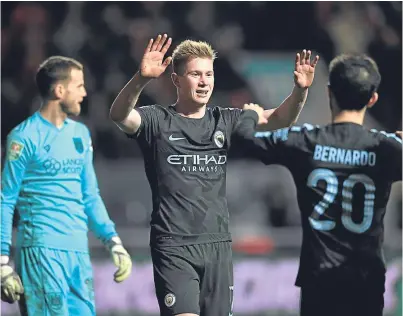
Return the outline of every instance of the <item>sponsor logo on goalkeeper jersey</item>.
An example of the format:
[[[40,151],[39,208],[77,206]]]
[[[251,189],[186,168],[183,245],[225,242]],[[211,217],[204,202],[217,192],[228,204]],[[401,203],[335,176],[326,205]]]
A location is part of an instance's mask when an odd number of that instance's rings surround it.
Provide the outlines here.
[[[84,159],[64,159],[60,161],[53,158],[49,158],[51,159],[47,159],[43,164],[44,169],[45,168],[46,173],[51,175],[54,176],[60,173],[65,174],[78,174],[82,172],[83,167],[84,163]]]
[[[8,156],[8,160],[13,161],[19,159],[23,151],[24,145],[21,143],[16,141],[12,141],[9,146],[8,153],[7,158]]]
[[[171,155],[167,157],[167,162],[172,165],[176,165],[180,167],[182,172],[217,172],[221,171],[221,166],[226,164],[227,159],[227,155],[210,155],[204,154],[206,155]]]

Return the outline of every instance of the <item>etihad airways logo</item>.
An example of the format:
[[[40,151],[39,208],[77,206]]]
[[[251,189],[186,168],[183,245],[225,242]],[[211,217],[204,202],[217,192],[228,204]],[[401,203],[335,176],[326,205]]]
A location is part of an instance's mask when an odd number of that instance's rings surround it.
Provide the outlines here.
[[[181,167],[181,171],[186,172],[217,172],[222,169],[220,166],[226,164],[227,159],[226,155],[171,155],[167,157],[167,162],[172,165],[177,165]]]

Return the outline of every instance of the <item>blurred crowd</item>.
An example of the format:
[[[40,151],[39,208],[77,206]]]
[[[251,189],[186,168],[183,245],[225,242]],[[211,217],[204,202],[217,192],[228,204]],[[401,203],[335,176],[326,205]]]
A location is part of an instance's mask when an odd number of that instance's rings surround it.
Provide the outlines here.
[[[2,34],[1,38],[2,78],[1,100],[2,112],[2,149],[7,134],[13,127],[39,108],[40,102],[35,88],[34,77],[38,65],[50,55],[66,55],[77,59],[85,65],[86,83],[89,94],[83,104],[83,113],[80,119],[90,127],[96,149],[96,154],[108,159],[138,156],[139,152],[136,146],[125,146],[125,139],[108,118],[110,105],[120,90],[136,71],[148,39],[159,33],[167,33],[173,37],[173,46],[186,38],[205,40],[211,43],[218,52],[219,58],[215,62],[216,86],[212,103],[224,106],[239,106],[246,102],[256,101],[247,83],[230,65],[228,57],[240,50],[257,51],[282,51],[293,52],[306,48],[317,51],[322,58],[322,62],[328,63],[334,55],[343,52],[364,52],[373,56],[378,63],[382,74],[381,97],[379,104],[371,110],[377,119],[391,130],[401,127],[401,73],[402,37],[402,2],[396,2],[266,2],[59,2],[2,2]],[[170,104],[175,102],[175,91],[168,71],[164,76],[147,87],[140,99],[141,104]]]
[[[247,81],[233,67],[230,61],[232,55],[242,51],[261,52],[287,52],[292,54],[305,48],[315,50],[321,57],[321,62],[327,64],[337,54],[344,52],[368,53],[378,62],[382,76],[379,103],[371,111],[372,116],[389,131],[401,129],[402,99],[402,2],[396,2],[154,2],[51,2],[2,2],[1,57],[2,79],[1,86],[2,154],[8,132],[41,106],[33,79],[38,65],[50,55],[63,55],[75,58],[84,64],[88,96],[84,101],[82,114],[79,119],[88,125],[92,134],[97,172],[104,199],[118,225],[137,225],[147,228],[151,209],[149,188],[145,184],[143,164],[138,147],[124,136],[108,117],[110,106],[120,90],[137,70],[148,39],[159,33],[166,33],[174,39],[169,54],[174,46],[185,39],[206,40],[218,51],[218,58],[215,62],[215,89],[211,104],[236,107],[248,102],[265,102],[257,99]],[[274,167],[264,168],[239,160],[228,171],[228,199],[234,225],[250,232],[267,231],[267,223],[271,226],[299,225],[299,217],[292,178],[287,171]],[[140,105],[155,104],[167,105],[176,102],[176,91],[171,82],[170,69],[161,78],[148,85],[140,98]],[[390,221],[392,226],[402,222],[395,215],[401,216],[401,194],[396,194],[394,215]]]

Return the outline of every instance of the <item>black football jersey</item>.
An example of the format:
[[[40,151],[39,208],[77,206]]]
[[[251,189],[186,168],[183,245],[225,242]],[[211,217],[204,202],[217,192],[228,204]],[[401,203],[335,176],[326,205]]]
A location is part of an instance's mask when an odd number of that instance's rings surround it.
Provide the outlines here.
[[[336,123],[322,127],[306,124],[270,132],[257,132],[246,126],[240,129],[249,128],[250,132],[239,133],[243,138],[245,152],[258,158],[267,164],[280,164],[286,166],[293,175],[297,190],[298,201],[302,217],[303,237],[299,271],[296,284],[300,286],[310,278],[318,276],[322,271],[344,265],[356,267],[375,266],[384,268],[382,248],[383,238],[383,221],[392,183],[402,179],[402,140],[393,134],[367,129],[360,125],[352,123]]]
[[[252,111],[245,111],[219,107],[207,108],[204,117],[199,119],[183,117],[177,113],[174,106],[165,107],[156,105],[142,107],[135,109],[140,113],[142,121],[138,132],[131,136],[137,140],[143,154],[146,174],[152,191],[153,207],[151,222],[150,245],[182,245],[231,240],[229,229],[229,215],[226,196],[226,179],[227,155],[231,142],[231,137],[235,133],[238,122],[252,120],[254,125],[257,120],[257,114]]]

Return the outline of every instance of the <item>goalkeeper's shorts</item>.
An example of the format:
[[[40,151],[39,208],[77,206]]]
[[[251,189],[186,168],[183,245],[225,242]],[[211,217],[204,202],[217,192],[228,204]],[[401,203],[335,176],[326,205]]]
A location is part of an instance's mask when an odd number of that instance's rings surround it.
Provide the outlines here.
[[[76,315],[85,316],[95,315],[93,280],[92,267],[90,261],[89,253],[59,250],[39,247],[18,248],[15,259],[16,271],[21,278],[25,292],[23,297],[19,302],[21,314],[31,316],[42,315],[63,316],[67,315],[71,316]]]

